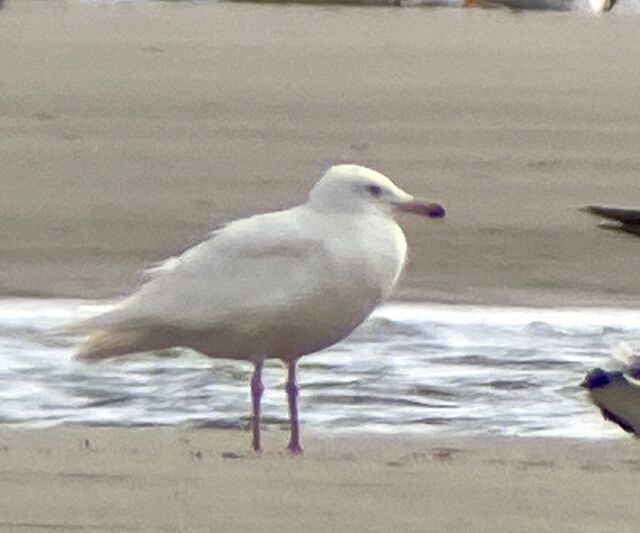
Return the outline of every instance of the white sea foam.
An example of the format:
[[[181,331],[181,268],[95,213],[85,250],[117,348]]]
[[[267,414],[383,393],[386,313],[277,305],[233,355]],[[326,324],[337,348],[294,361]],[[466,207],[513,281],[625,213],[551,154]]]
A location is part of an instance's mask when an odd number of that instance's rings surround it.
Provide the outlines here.
[[[392,303],[381,308],[345,342],[302,360],[299,373],[305,425],[341,431],[418,432],[444,432],[466,434],[548,435],[593,438],[620,436],[620,432],[604,423],[578,386],[585,373],[595,366],[605,366],[619,343],[640,340],[640,314],[633,310],[608,308],[536,308]],[[226,361],[212,361],[188,351],[174,350],[160,357],[142,356],[90,365],[71,360],[76,339],[42,342],[39,332],[100,313],[109,307],[109,303],[72,300],[0,299],[0,422],[45,425],[68,423],[109,425],[190,424],[230,427],[247,425],[249,409],[248,384],[251,368],[248,364]],[[276,361],[266,366],[265,423],[276,426],[286,423],[286,404],[282,387],[284,371]]]

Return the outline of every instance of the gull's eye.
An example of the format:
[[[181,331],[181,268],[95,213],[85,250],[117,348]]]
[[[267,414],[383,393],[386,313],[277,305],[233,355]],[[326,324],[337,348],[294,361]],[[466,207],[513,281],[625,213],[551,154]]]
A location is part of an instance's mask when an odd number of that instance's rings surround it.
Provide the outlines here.
[[[380,197],[382,194],[382,189],[380,186],[376,185],[368,185],[366,188],[367,192],[371,195],[375,197]]]

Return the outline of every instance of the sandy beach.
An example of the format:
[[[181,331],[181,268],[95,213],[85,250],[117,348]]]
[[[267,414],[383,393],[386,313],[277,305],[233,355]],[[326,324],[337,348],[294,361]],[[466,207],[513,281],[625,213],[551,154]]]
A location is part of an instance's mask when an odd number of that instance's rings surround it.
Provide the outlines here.
[[[158,531],[291,532],[295,531],[422,532],[462,531],[495,533],[572,532],[636,532],[639,513],[633,497],[640,464],[636,448],[621,442],[544,441],[527,439],[459,439],[435,440],[332,438],[310,436],[305,457],[291,457],[278,450],[285,435],[269,433],[267,444],[271,450],[259,457],[242,451],[247,436],[231,432],[69,428],[50,431],[0,431],[0,531],[24,532],[49,531]]]
[[[640,105],[637,98],[640,75],[633,49],[640,41],[634,16],[594,17],[579,13],[549,14],[470,10],[328,8],[159,2],[145,5],[93,6],[61,1],[9,1],[0,16],[2,87],[0,102],[0,222],[0,293],[96,297],[119,295],[139,282],[139,269],[184,247],[227,219],[300,202],[323,168],[335,161],[355,161],[380,169],[409,191],[443,202],[450,216],[441,223],[406,220],[413,257],[397,297],[442,301],[556,304],[634,304],[640,293],[640,278],[633,267],[640,256],[640,243],[633,238],[602,233],[591,218],[575,209],[589,203],[640,206]]]
[[[0,15],[0,295],[115,297],[138,283],[140,268],[183,248],[225,220],[302,201],[321,170],[333,162],[355,161],[385,172],[408,191],[442,202],[450,215],[443,222],[405,221],[412,259],[396,297],[429,301],[477,303],[635,305],[640,295],[640,240],[597,230],[595,221],[576,209],[590,203],[640,207],[640,120],[637,18],[629,16],[592,17],[582,14],[513,14],[505,11],[353,8],[155,2],[147,5],[95,6],[63,1],[10,0]],[[638,446],[625,437],[611,441],[570,441],[554,439],[339,437],[305,431],[306,456],[294,459],[281,452],[286,435],[268,431],[265,455],[257,457],[246,452],[249,437],[241,431],[164,429],[62,428],[39,430],[0,428],[0,531],[327,532],[631,532],[637,530]]]

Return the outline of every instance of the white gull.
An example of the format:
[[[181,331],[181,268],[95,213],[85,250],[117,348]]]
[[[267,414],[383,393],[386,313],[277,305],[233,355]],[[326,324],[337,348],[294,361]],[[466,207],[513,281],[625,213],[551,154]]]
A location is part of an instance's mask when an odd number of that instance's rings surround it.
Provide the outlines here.
[[[176,347],[187,347],[213,358],[225,358],[251,361],[255,368],[251,382],[253,449],[260,450],[260,401],[263,391],[261,373],[264,360],[271,358],[281,359],[288,367],[287,391],[290,414],[291,436],[288,448],[295,453],[301,452],[297,399],[296,362],[300,357],[323,349],[343,339],[370,315],[374,308],[388,296],[402,272],[407,252],[405,235],[393,216],[405,212],[439,219],[446,213],[440,205],[419,200],[399,188],[383,174],[358,165],[344,164],[331,167],[314,186],[306,203],[287,210],[257,215],[234,221],[209,235],[206,240],[149,271],[150,280],[108,312],[80,324],[75,328],[92,334],[79,350],[78,357],[93,360]]]

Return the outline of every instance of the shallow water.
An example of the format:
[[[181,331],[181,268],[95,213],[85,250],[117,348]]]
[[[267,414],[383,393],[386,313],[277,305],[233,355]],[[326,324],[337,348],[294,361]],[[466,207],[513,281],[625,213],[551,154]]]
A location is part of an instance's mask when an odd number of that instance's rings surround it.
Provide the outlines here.
[[[301,411],[304,425],[339,431],[526,435],[595,438],[622,436],[621,430],[603,422],[578,385],[587,370],[606,363],[618,342],[640,339],[640,313],[626,309],[549,309],[411,304],[388,304],[379,310],[346,341],[300,361]],[[193,425],[217,427],[247,427],[249,420],[249,380],[252,368],[248,363],[210,360],[186,350],[173,350],[158,357],[147,355],[89,365],[71,359],[77,339],[42,340],[40,332],[103,311],[109,304],[72,300],[0,299],[0,423],[40,425],[67,423],[126,426],[157,425]],[[284,370],[278,362],[268,362],[265,372],[264,423],[272,428],[286,424],[286,404],[283,390]]]

